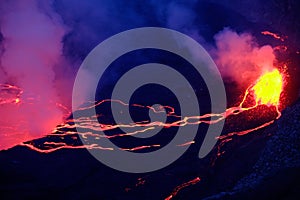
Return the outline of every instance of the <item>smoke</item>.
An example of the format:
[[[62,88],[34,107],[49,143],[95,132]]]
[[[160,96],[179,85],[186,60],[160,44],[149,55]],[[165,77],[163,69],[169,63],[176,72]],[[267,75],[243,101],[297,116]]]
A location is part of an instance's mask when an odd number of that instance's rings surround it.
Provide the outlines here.
[[[215,27],[224,27],[222,19],[219,24],[210,24],[209,18],[205,16],[207,6],[204,2],[195,0],[182,1],[178,0],[154,0],[143,2],[105,1],[107,0],[97,1],[61,0],[63,1],[55,1],[55,8],[64,21],[71,30],[64,38],[64,54],[72,63],[73,68],[66,70],[66,64],[55,72],[62,77],[59,82],[64,91],[62,95],[66,94],[72,90],[72,81],[68,81],[74,78],[74,73],[78,68],[81,62],[92,49],[101,42],[110,36],[128,29],[146,26],[156,26],[165,27],[177,30],[190,36],[205,46],[215,61],[225,81],[234,82],[242,88],[257,79],[263,72],[272,68],[275,57],[271,46],[259,46],[252,35],[248,33],[239,34],[228,28],[218,30],[214,31]],[[211,41],[206,34],[212,35],[217,33]],[[210,12],[216,12],[221,13],[218,8],[216,11],[210,9]],[[235,21],[230,14],[230,21]],[[87,80],[96,78],[90,76]],[[220,16],[226,15],[222,12]],[[70,75],[70,78],[63,78]],[[193,55],[193,49],[190,50]]]
[[[28,1],[17,0],[13,1],[1,1],[1,31],[4,39],[2,43],[4,50],[1,59],[1,78],[0,83],[5,83],[15,85],[21,88],[23,92],[20,98],[20,103],[13,104],[1,105],[0,109],[1,115],[0,128],[1,140],[0,149],[9,147],[23,141],[38,137],[50,132],[62,120],[63,112],[56,104],[61,101],[57,94],[57,89],[55,86],[55,75],[54,68],[61,59],[62,51],[62,45],[61,41],[66,29],[61,24],[59,16],[53,12],[50,4],[47,4],[43,1],[28,0]]]
[[[198,14],[196,7],[199,2],[194,0],[185,1],[184,3],[180,1],[170,1],[162,3],[161,1],[153,0],[150,2],[155,6],[156,16],[164,22],[164,26],[185,33],[203,45],[209,52],[219,69],[221,74],[225,81],[230,82],[235,82],[240,89],[248,86],[257,79],[260,75],[274,67],[275,57],[273,49],[270,45],[260,46],[256,42],[254,37],[249,33],[242,33],[240,34],[229,28],[225,28],[214,35],[214,46],[208,42],[200,32],[205,27],[205,23],[199,23],[199,16],[203,16],[199,12]],[[191,53],[193,54],[193,49],[190,48]],[[201,3],[199,7],[201,8]]]
[[[270,45],[260,46],[256,42],[254,37],[249,33],[242,33],[240,34],[229,28],[225,28],[214,35],[213,39],[214,45],[207,41],[210,40],[202,30],[207,29],[209,21],[205,22],[204,19],[200,19],[205,17],[201,12],[197,12],[197,4],[199,9],[205,9],[205,4],[203,0],[200,5],[199,1],[191,0],[183,2],[179,1],[171,1],[163,2],[156,0],[150,1],[155,8],[155,15],[163,22],[166,27],[180,31],[190,36],[204,46],[208,51],[212,57],[220,71],[221,74],[225,81],[236,83],[239,88],[243,89],[256,80],[260,75],[274,67],[275,56],[272,48]],[[193,49],[189,48],[189,49],[193,55]],[[216,24],[211,24],[211,26],[219,26]]]
[[[25,140],[36,138],[44,135],[61,122],[64,113],[55,103],[61,103],[65,105],[71,105],[71,95],[74,78],[80,64],[85,57],[94,47],[107,38],[122,31],[134,28],[148,26],[156,26],[174,29],[189,35],[207,48],[218,66],[225,80],[234,81],[240,86],[248,85],[266,70],[272,68],[275,58],[271,46],[259,47],[256,43],[254,37],[245,33],[239,34],[227,28],[222,31],[215,28],[226,26],[222,24],[209,27],[211,22],[209,17],[205,17],[206,7],[199,4],[197,0],[182,1],[178,0],[124,1],[94,0],[87,1],[75,0],[46,1],[30,0],[14,0],[12,1],[1,1],[0,6],[0,50],[0,84],[11,84],[22,88],[23,92],[20,103],[14,104],[0,105],[1,118],[0,123],[0,149],[7,148]],[[206,38],[215,34],[215,47],[210,44],[212,40]],[[87,74],[87,80],[93,79],[92,75]],[[217,10],[216,16],[221,11]],[[220,23],[224,23],[221,19]],[[193,49],[189,50],[193,53]]]
[[[180,1],[176,0],[170,1],[152,0],[148,2],[154,9],[154,15],[158,20],[162,26],[168,28],[179,31],[188,35],[194,39],[202,44],[206,44],[206,41],[200,33],[200,29],[207,25],[199,23],[198,19],[201,14],[196,12],[197,4],[200,2],[196,0],[192,0]]]
[[[211,53],[224,79],[235,82],[239,86],[243,87],[249,85],[249,83],[253,83],[259,76],[270,69],[274,68],[275,57],[272,46],[267,45],[259,47],[255,41],[255,39],[250,33],[245,33],[239,34],[228,28],[226,28],[214,36],[216,45],[216,48],[211,50]]]

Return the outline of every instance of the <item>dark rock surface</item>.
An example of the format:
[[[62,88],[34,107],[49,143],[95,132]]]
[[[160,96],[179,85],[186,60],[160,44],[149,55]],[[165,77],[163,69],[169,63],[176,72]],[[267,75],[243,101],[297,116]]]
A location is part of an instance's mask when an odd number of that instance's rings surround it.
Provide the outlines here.
[[[283,111],[281,119],[263,130],[250,134],[242,139],[235,138],[235,145],[230,145],[226,148],[227,153],[216,162],[215,166],[210,166],[207,160],[201,160],[196,157],[197,149],[192,147],[190,151],[176,162],[165,168],[155,172],[143,174],[129,174],[116,171],[104,166],[96,160],[84,149],[62,149],[49,154],[42,154],[31,150],[25,147],[18,146],[8,150],[0,152],[0,189],[1,199],[121,199],[163,199],[169,196],[175,187],[196,177],[201,177],[200,183],[184,188],[173,199],[298,199],[299,195],[300,161],[300,101]]]
[[[235,185],[231,190],[213,195],[205,199],[296,199],[300,197],[300,184],[299,180],[300,176],[300,100],[296,104],[286,109],[283,113],[282,117],[274,124],[264,131],[267,132],[274,127],[273,135],[270,138],[250,173],[246,175],[240,180]]]

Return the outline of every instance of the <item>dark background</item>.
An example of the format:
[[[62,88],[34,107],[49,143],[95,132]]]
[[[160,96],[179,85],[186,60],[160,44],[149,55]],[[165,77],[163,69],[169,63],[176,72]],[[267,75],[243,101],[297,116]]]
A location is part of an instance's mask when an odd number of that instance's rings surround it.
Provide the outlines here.
[[[298,75],[300,70],[299,55],[300,21],[299,14],[300,2],[295,0],[277,1],[191,1],[118,1],[86,1],[56,0],[53,5],[56,10],[71,30],[63,39],[64,44],[63,53],[73,64],[75,72],[84,58],[98,43],[115,34],[128,29],[147,26],[155,26],[171,28],[187,34],[195,30],[203,38],[194,38],[205,45],[213,45],[213,36],[225,27],[230,27],[239,32],[250,32],[257,38],[257,42],[261,45],[267,44],[276,45],[278,41],[260,34],[261,31],[268,30],[288,36],[284,44],[288,46],[288,51],[277,56],[279,61],[288,63],[289,82],[285,89],[286,95],[283,116],[274,124],[266,128],[242,137],[234,137],[232,142],[223,147],[226,153],[212,165],[212,161],[216,152],[216,148],[204,159],[200,160],[197,155],[206,126],[200,126],[197,142],[182,157],[169,166],[156,172],[141,174],[129,174],[116,171],[107,167],[96,160],[85,149],[67,149],[59,150],[49,154],[44,154],[19,146],[0,152],[0,196],[5,199],[162,199],[168,197],[175,187],[196,177],[201,177],[201,182],[183,189],[173,199],[298,199],[300,189],[299,180],[300,176],[299,171],[300,162],[299,149],[300,144],[299,135],[300,105],[298,100],[299,82]],[[193,72],[189,70],[188,64],[168,53],[150,50],[138,52],[132,52],[122,57],[111,66],[106,73],[108,78],[102,82],[105,86],[99,93],[98,99],[109,97],[113,85],[121,75],[134,66],[153,60],[170,65],[176,68],[176,63],[185,67],[180,69],[193,84],[199,98],[207,97],[206,88],[200,77],[194,77]],[[159,88],[154,87],[143,88],[138,92],[150,91],[152,95],[142,98],[138,95],[133,96],[134,101],[147,105],[155,103],[170,104],[176,107],[177,103],[166,88]],[[184,13],[189,20],[170,22],[165,10],[174,2],[178,5],[178,13]],[[240,94],[235,85],[228,81],[226,86],[229,104],[233,104]],[[229,117],[223,133],[229,132],[236,119]],[[51,136],[34,141],[37,146],[42,145],[44,141],[52,141]],[[201,109],[204,113],[209,112],[209,100],[203,102]],[[145,113],[141,111],[135,118],[143,118]],[[146,182],[139,184],[139,177]],[[116,68],[120,63],[124,68]],[[163,140],[171,139],[172,134]],[[136,59],[131,60],[130,55]],[[169,132],[175,131],[169,128]],[[154,138],[152,142],[160,138]]]

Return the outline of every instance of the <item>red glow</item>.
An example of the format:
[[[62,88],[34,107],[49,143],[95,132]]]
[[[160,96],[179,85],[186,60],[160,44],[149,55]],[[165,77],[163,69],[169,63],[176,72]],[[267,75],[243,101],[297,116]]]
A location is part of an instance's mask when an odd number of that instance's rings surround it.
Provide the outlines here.
[[[186,187],[187,187],[191,185],[197,184],[201,179],[198,177],[196,177],[196,178],[180,185],[175,188],[170,195],[170,197],[169,195],[166,199],[165,197],[165,200],[170,200],[177,195],[179,191]]]
[[[266,73],[260,77],[256,83],[252,88],[254,92],[257,104],[273,105],[277,106],[279,105],[280,95],[282,91],[283,85],[283,81],[282,76],[279,71],[276,69],[274,70]]]
[[[137,122],[133,124],[99,124],[96,116],[89,116],[67,121],[56,128],[49,136],[54,137],[60,137],[63,142],[66,136],[74,136],[74,141],[78,140],[77,133],[75,128],[87,129],[87,132],[79,133],[83,139],[87,139],[92,136],[95,140],[101,139],[101,137],[105,137],[109,139],[117,137],[124,137],[142,133],[146,134],[149,131],[161,127],[167,128],[179,126],[194,125],[203,123],[210,124],[214,124],[232,115],[237,115],[245,111],[254,110],[259,106],[266,105],[269,107],[275,107],[277,111],[277,120],[280,116],[280,112],[278,108],[280,95],[282,90],[283,79],[278,70],[274,69],[274,70],[261,75],[254,84],[250,85],[245,92],[241,102],[238,106],[228,108],[224,113],[217,113],[205,114],[201,116],[176,116],[174,108],[167,106],[163,106],[160,108],[135,104],[130,105],[119,100],[112,100],[110,99],[104,100],[90,106],[83,107],[79,109],[83,111],[107,103],[115,103],[120,104],[126,107],[132,106],[136,107],[149,109],[158,114],[158,113],[165,112],[167,116],[171,116],[179,119],[171,123],[161,122]],[[49,153],[64,148],[84,148],[104,150],[114,150],[114,147],[100,147],[96,144],[92,144],[87,146],[78,146],[66,141],[65,143],[58,143],[50,145],[44,144],[44,149],[40,149],[37,151],[44,153]],[[241,131],[228,133],[217,138],[220,142],[218,149],[217,156],[221,156],[224,152],[221,151],[222,146],[226,143],[232,141],[232,136],[236,135],[241,136],[260,129],[273,123],[275,119],[274,119],[259,126]],[[125,133],[121,133],[108,136],[93,133],[99,131],[106,131],[118,129],[119,128],[125,128],[129,130]],[[159,148],[162,144],[151,144],[153,145],[139,146],[128,148],[120,148],[121,150],[132,151],[136,151],[148,148]],[[190,145],[195,143],[195,141],[189,141],[182,144],[177,144],[178,147]],[[22,145],[24,145],[33,149],[36,150],[34,144],[27,143]],[[254,106],[248,103],[249,99],[255,102]],[[77,126],[73,125],[76,120]],[[278,80],[280,84],[275,84]],[[130,129],[136,129],[131,132]]]
[[[208,124],[214,124],[230,116],[239,114],[245,111],[255,110],[258,106],[266,106],[264,109],[271,107],[275,107],[277,112],[277,120],[281,114],[278,107],[280,104],[280,97],[284,83],[284,79],[282,74],[276,69],[264,73],[252,84],[247,88],[239,105],[227,109],[222,113],[210,113],[199,116],[179,116],[175,114],[175,109],[169,106],[154,107],[137,104],[130,105],[119,100],[107,99],[79,109],[81,111],[92,109],[96,106],[101,106],[107,103],[116,103],[128,108],[130,106],[150,110],[157,114],[164,112],[168,116],[178,120],[169,123],[156,121],[153,122],[145,121],[128,124],[99,124],[98,117],[105,117],[102,115],[81,117],[77,119],[70,119],[59,125],[53,130],[56,124],[61,123],[61,117],[53,116],[45,121],[39,123],[45,133],[52,131],[48,136],[49,140],[37,145],[31,142],[24,142],[35,138],[31,134],[29,129],[25,129],[23,124],[29,121],[25,118],[18,118],[20,122],[16,123],[21,127],[6,126],[1,120],[1,131],[6,133],[4,139],[1,144],[2,149],[10,147],[17,144],[24,146],[41,153],[51,153],[58,150],[65,149],[89,149],[111,151],[115,150],[115,147],[104,146],[100,146],[95,142],[95,144],[83,145],[75,141],[79,140],[78,133],[84,139],[88,139],[92,137],[95,141],[104,137],[109,139],[117,137],[125,137],[143,133],[147,135],[147,131],[163,128],[167,128],[180,126],[195,125],[203,123]],[[2,89],[0,97],[2,108],[6,106],[12,107],[17,110],[12,116],[13,121],[18,114],[18,109],[24,105],[34,106],[38,101],[30,97],[26,99],[22,97],[23,92],[20,88],[9,85],[1,85]],[[223,149],[224,145],[232,141],[234,135],[241,136],[265,127],[273,123],[275,118],[256,127],[240,131],[231,132],[218,137],[220,141],[216,147],[216,154],[212,161],[213,166],[217,158],[226,153]],[[150,144],[148,145],[138,146],[127,148],[119,148],[120,150],[129,151],[137,151],[150,148],[151,149],[160,148],[162,144]],[[200,181],[200,177],[176,187],[172,193],[167,199],[171,199],[183,188]],[[96,132],[114,130],[120,128],[125,128],[129,130],[124,133],[117,133],[109,136],[96,134]],[[66,116],[70,114],[67,108],[61,104],[55,103],[55,107],[65,112]],[[188,141],[184,143],[175,145],[179,148],[193,144],[197,141]],[[75,128],[79,128],[88,131],[86,132],[77,133]],[[74,122],[78,125],[75,127]],[[50,105],[53,102],[49,101]],[[50,139],[55,137],[55,140]]]
[[[54,104],[51,100],[43,101],[36,96],[24,96],[24,91],[20,88],[16,86],[7,84],[0,84],[0,110],[2,115],[0,119],[0,129],[1,137],[0,150],[9,148],[19,144],[22,142],[42,137],[53,130],[56,125],[62,122],[62,113],[64,112],[68,114],[65,107],[65,111],[60,107]]]
[[[283,41],[285,40],[284,37],[283,37],[278,34],[268,31],[263,31],[261,32],[263,35],[267,35],[271,36],[276,39]]]
[[[156,147],[160,147],[162,145],[156,144],[152,145],[142,146],[140,146],[132,148],[120,148],[121,150],[128,151],[135,151],[144,149]]]

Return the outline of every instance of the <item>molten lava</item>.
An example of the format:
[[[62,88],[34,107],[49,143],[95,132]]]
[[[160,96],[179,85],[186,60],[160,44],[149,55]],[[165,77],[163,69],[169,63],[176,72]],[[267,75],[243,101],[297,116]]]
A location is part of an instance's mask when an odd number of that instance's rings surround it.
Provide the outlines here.
[[[58,103],[53,102],[51,99],[41,99],[39,95],[28,95],[28,92],[21,88],[14,85],[6,84],[0,84],[0,111],[1,115],[0,122],[0,150],[8,149],[22,142],[35,139],[40,138],[46,135],[54,129],[57,124],[62,122],[66,117],[70,115],[66,107]],[[64,112],[67,115],[63,116]]]
[[[270,125],[281,116],[279,109],[280,99],[281,93],[283,89],[284,79],[283,75],[276,69],[263,74],[252,84],[247,88],[240,103],[236,106],[227,108],[223,113],[209,113],[199,116],[181,116],[177,115],[174,108],[170,106],[162,106],[162,108],[156,108],[151,106],[135,104],[129,104],[118,100],[108,99],[97,102],[93,102],[87,106],[79,108],[77,112],[82,112],[97,107],[106,106],[114,103],[122,105],[126,110],[133,106],[137,109],[147,109],[152,111],[156,114],[163,112],[169,117],[173,118],[175,121],[170,122],[150,121],[145,121],[126,124],[99,124],[98,118],[104,118],[107,116],[101,113],[99,116],[85,116],[75,119],[67,119],[64,123],[57,126],[55,130],[42,141],[36,141],[23,142],[20,145],[41,153],[51,153],[58,150],[65,149],[91,149],[99,151],[114,151],[117,147],[105,146],[99,146],[97,141],[104,137],[110,139],[118,137],[129,137],[138,134],[144,134],[151,130],[163,128],[177,127],[182,126],[203,124],[214,124],[226,119],[230,116],[238,115],[244,112],[255,111],[253,116],[249,116],[249,118],[257,118],[262,115],[256,115],[256,109],[266,109],[267,112],[274,110],[275,106],[278,115],[273,119],[267,121],[250,128],[248,127],[244,129],[232,132],[229,131],[215,138],[219,140],[213,151],[215,152],[211,158],[210,164],[213,166],[218,158],[225,154],[225,145],[233,141],[235,136],[242,136]],[[21,93],[19,89],[11,86],[3,85],[2,98],[0,104],[12,104],[16,105],[22,103],[20,100]],[[119,147],[120,150],[136,152],[145,149],[155,150],[163,145],[156,143],[154,144],[136,146],[132,146],[124,148]],[[176,196],[179,191],[184,188],[197,183],[201,180],[199,176],[192,180],[175,187],[171,194],[164,199],[169,200]],[[197,141],[195,140],[184,143],[175,145],[179,148],[189,145],[194,145]],[[79,135],[85,140],[91,141],[89,145],[83,145],[79,140]],[[113,135],[98,134],[99,131],[114,131]],[[129,130],[125,133],[116,131],[120,128],[125,128]],[[60,109],[64,109],[64,105],[56,104]],[[131,190],[131,188],[125,188],[125,192]],[[77,132],[76,128],[80,128],[81,132]],[[15,95],[10,95],[12,93]]]
[[[282,42],[286,40],[285,39],[288,37],[286,36],[281,36],[278,34],[268,31],[262,31],[261,34],[270,36],[278,40],[281,40]]]
[[[124,109],[129,109],[130,106],[142,109],[149,109],[158,114],[161,112],[165,112],[168,117],[172,117],[177,120],[170,122],[151,122],[147,121],[130,124],[100,124],[96,116],[89,116],[68,120],[63,124],[59,125],[48,137],[49,138],[62,137],[62,142],[49,146],[49,145],[37,147],[29,142],[20,144],[43,153],[49,153],[64,148],[89,148],[105,150],[114,150],[114,147],[102,147],[97,144],[91,144],[91,146],[78,146],[76,141],[78,140],[77,134],[80,134],[83,138],[88,139],[91,137],[97,140],[103,137],[110,139],[118,137],[122,137],[131,136],[137,134],[145,133],[151,130],[158,129],[161,127],[167,128],[190,125],[195,125],[203,123],[208,124],[214,124],[226,119],[228,116],[237,115],[243,112],[253,110],[264,105],[276,108],[277,114],[276,118],[255,127],[240,131],[224,134],[216,138],[220,140],[217,156],[221,155],[221,147],[226,143],[232,140],[233,135],[241,136],[268,126],[281,116],[281,114],[278,108],[280,101],[280,97],[283,87],[283,77],[277,69],[267,72],[259,77],[255,83],[249,86],[245,92],[242,100],[238,106],[228,108],[222,113],[209,113],[199,116],[179,116],[175,114],[175,109],[169,106],[163,106],[165,111],[158,110],[150,106],[135,104],[131,104],[125,103],[120,100],[109,99],[94,103],[92,105],[80,108],[78,111],[83,111],[94,108],[96,106],[104,106],[108,103],[116,103],[124,106]],[[160,147],[160,144],[154,144],[150,145],[136,146],[129,148],[120,148],[121,150],[132,151],[148,148],[155,148]],[[100,135],[96,132],[103,131],[107,131],[116,130],[120,128],[127,128],[129,132],[123,133],[115,133],[112,135]],[[196,141],[189,141],[183,144],[177,144],[178,147],[194,144]],[[77,127],[87,131],[78,133],[75,128]],[[255,102],[255,105],[248,104],[248,100]],[[69,140],[67,138],[70,137],[74,137],[74,143],[72,143],[73,139]],[[76,120],[77,125],[73,124]]]
[[[259,104],[271,105],[278,106],[279,104],[280,96],[282,91],[283,85],[283,80],[282,76],[278,70],[274,69],[273,71],[265,73],[265,74],[260,77],[256,83],[252,88],[254,92],[255,98],[256,103]]]

